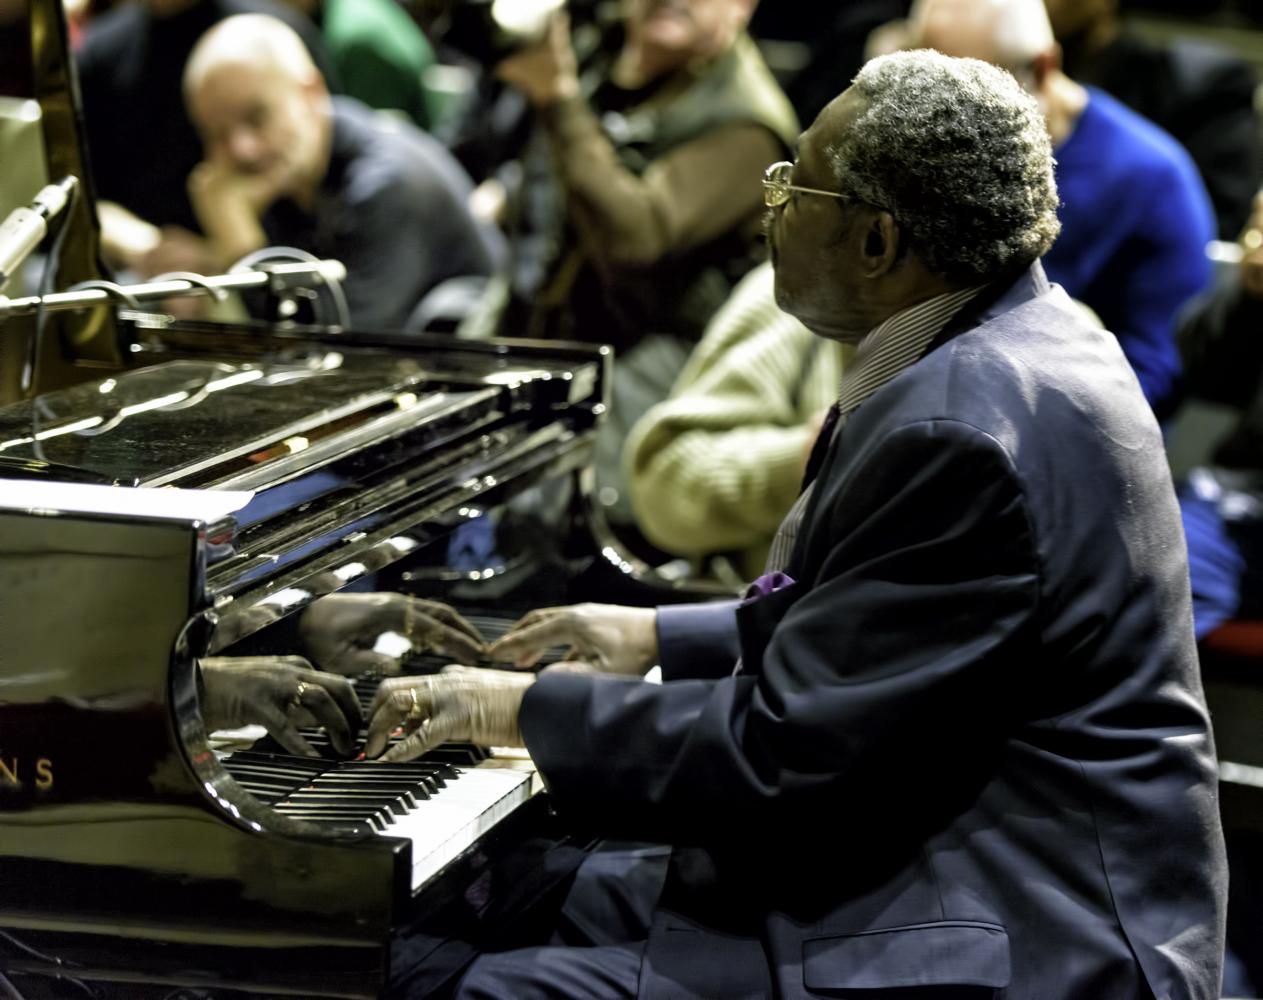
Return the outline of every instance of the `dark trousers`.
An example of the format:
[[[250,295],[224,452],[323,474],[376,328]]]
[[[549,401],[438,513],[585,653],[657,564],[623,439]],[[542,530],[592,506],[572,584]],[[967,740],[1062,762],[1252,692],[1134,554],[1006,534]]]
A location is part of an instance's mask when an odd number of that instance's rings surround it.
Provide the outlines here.
[[[469,969],[455,993],[457,1000],[592,1000],[632,1000],[636,997],[644,946],[643,942],[589,947],[556,946],[532,948],[480,956]]]
[[[657,845],[606,842],[589,856],[579,868],[549,945],[481,955],[471,964],[454,993],[455,1000],[527,1000],[549,998],[608,1000],[636,997],[649,924],[665,878],[670,849]]]

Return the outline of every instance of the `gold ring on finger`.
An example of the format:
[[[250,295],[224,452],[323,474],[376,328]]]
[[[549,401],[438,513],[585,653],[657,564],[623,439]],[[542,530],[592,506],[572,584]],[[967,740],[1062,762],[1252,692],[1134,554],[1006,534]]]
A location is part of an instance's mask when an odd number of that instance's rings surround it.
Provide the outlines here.
[[[291,699],[290,706],[295,709],[303,709],[302,701],[308,686],[305,682],[300,680],[295,691],[293,698]]]
[[[411,699],[411,703],[405,719],[409,722],[419,722],[423,720],[425,714],[421,707],[415,687],[409,689]]]

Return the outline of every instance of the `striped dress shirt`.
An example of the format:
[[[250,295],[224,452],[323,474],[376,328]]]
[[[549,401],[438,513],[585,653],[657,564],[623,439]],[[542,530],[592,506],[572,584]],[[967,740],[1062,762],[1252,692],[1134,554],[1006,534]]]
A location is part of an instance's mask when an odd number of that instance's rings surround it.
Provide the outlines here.
[[[812,492],[817,454],[845,423],[851,413],[874,393],[919,359],[952,318],[983,289],[981,285],[934,297],[896,313],[866,335],[859,345],[853,363],[843,374],[838,399],[824,425],[808,471],[808,481],[779,528],[769,553],[765,573],[782,571],[788,562]]]

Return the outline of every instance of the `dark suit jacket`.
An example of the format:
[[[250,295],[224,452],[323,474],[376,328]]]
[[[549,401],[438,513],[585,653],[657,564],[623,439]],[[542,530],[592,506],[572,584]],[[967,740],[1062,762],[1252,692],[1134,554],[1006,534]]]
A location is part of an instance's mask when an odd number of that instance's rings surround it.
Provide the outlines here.
[[[1089,328],[1037,265],[1003,293],[984,296],[930,351],[858,408],[828,451],[788,573],[799,582],[741,609],[742,656],[758,670],[735,676],[652,684],[570,675],[543,678],[528,691],[519,721],[559,811],[611,832],[679,844],[648,942],[640,983],[643,996],[979,996],[1034,1000],[1156,997],[1209,999],[1218,996],[1226,882],[1213,750],[1194,652],[1186,556],[1160,434],[1113,336]]]

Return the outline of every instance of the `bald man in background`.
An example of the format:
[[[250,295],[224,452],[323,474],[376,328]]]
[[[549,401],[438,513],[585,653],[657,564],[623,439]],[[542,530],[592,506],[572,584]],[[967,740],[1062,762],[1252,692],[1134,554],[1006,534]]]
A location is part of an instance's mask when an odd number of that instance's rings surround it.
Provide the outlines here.
[[[206,157],[190,174],[189,191],[213,259],[221,267],[267,244],[287,245],[343,261],[347,268],[345,288],[352,323],[360,328],[407,327],[426,294],[450,278],[490,275],[500,257],[499,237],[491,227],[475,222],[466,205],[472,185],[460,166],[438,142],[407,123],[381,118],[354,99],[332,96],[295,33],[274,19],[244,14],[221,22],[198,41],[185,70],[184,91],[189,113],[202,138]]]
[[[185,188],[186,177],[200,157],[200,144],[182,103],[180,85],[184,66],[195,43],[210,27],[230,16],[247,13],[267,14],[288,24],[298,33],[333,91],[340,89],[332,63],[327,59],[316,27],[288,5],[267,0],[142,0],[118,5],[89,21],[82,44],[75,52],[92,173],[102,229],[102,244],[108,263],[145,277],[164,271],[208,269],[193,212]]]
[[[1175,334],[1177,316],[1184,305],[1210,283],[1211,273],[1204,246],[1217,232],[1212,207],[1197,170],[1187,152],[1166,133],[1102,91],[1076,83],[1064,73],[1043,0],[997,0],[982,5],[971,0],[918,0],[911,12],[904,41],[908,47],[931,47],[952,56],[980,58],[1009,70],[1042,105],[1055,151],[1061,233],[1044,260],[1048,276],[1098,315],[1105,327],[1115,334],[1158,418],[1168,417],[1175,404],[1181,369]]]

